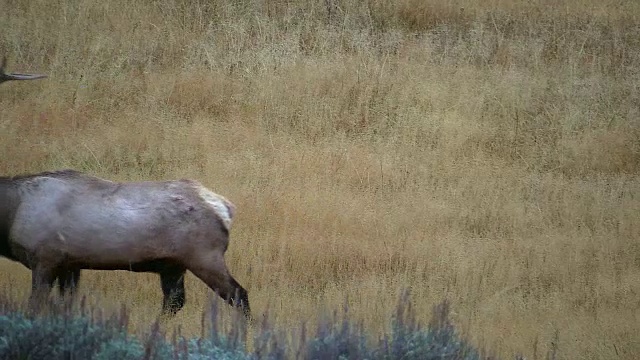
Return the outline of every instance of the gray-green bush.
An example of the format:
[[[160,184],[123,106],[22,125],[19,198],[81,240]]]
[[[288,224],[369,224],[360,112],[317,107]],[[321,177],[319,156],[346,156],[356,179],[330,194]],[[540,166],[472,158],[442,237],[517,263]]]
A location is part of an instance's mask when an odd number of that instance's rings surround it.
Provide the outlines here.
[[[282,332],[275,331],[266,321],[256,337],[253,351],[248,350],[240,335],[245,332],[244,325],[235,326],[226,333],[220,331],[217,323],[217,302],[212,305],[212,316],[209,320],[209,335],[199,338],[174,337],[168,341],[157,325],[143,338],[133,336],[127,333],[127,315],[125,311],[107,318],[69,312],[50,314],[37,317],[29,315],[3,304],[0,311],[0,359],[66,359],[128,360],[147,359],[199,360],[210,359],[247,360],[268,359],[276,360],[292,358],[305,359],[372,359],[379,360],[406,359],[480,359],[479,352],[465,342],[448,319],[449,305],[446,301],[435,307],[431,323],[426,328],[417,323],[406,292],[399,302],[391,333],[376,342],[371,342],[362,326],[354,324],[349,318],[347,308],[338,321],[337,312],[319,323],[317,330],[309,339],[305,338],[306,330],[293,336],[300,336],[299,349],[285,349],[280,344],[284,344]]]

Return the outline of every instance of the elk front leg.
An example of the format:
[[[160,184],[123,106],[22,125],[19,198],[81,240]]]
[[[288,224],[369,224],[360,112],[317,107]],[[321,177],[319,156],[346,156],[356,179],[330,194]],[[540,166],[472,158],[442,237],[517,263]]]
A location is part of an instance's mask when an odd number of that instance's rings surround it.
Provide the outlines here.
[[[52,287],[55,280],[55,272],[53,268],[41,265],[36,265],[32,271],[32,288],[29,300],[29,309],[33,312],[38,312],[41,310],[41,306],[45,304]]]

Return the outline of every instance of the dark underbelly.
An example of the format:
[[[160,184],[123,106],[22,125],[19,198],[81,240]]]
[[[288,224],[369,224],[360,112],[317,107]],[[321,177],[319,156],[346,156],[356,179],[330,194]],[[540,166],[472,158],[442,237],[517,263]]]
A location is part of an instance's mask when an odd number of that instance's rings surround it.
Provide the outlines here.
[[[167,259],[156,259],[147,261],[125,264],[99,264],[99,265],[87,263],[73,264],[69,264],[69,267],[74,267],[91,270],[126,270],[136,272],[145,272],[160,273],[174,269],[179,266],[174,261]]]
[[[0,226],[0,256],[16,261],[17,259],[13,256],[9,243],[9,229],[5,229],[4,227]]]
[[[1,241],[0,242],[0,256],[7,258],[11,260],[17,261],[17,260],[13,255],[9,246],[7,242]]]

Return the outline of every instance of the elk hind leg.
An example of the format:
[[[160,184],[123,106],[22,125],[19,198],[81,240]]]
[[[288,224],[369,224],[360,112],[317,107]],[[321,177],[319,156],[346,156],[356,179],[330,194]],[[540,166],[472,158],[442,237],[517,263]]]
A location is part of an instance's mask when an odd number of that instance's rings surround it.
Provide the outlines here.
[[[58,283],[60,296],[63,297],[67,294],[67,290],[72,299],[75,296],[77,288],[79,284],[81,269],[74,269],[72,270],[65,270],[60,272],[58,276]]]
[[[160,272],[161,285],[163,293],[163,301],[162,310],[163,314],[174,315],[183,308],[186,300],[184,282],[184,277],[186,270],[183,268],[174,267]]]
[[[189,270],[206,284],[216,293],[229,304],[242,310],[246,318],[251,319],[251,314],[247,291],[230,275],[225,263],[223,254],[213,251],[206,254],[199,254],[197,259],[190,264]]]

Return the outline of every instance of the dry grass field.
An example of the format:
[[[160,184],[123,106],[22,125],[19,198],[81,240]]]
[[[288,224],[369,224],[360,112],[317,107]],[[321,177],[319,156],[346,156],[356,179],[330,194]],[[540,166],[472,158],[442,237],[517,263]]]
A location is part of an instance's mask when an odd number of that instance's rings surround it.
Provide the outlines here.
[[[267,313],[281,329],[295,329],[303,320],[312,324],[323,310],[349,305],[350,317],[362,321],[374,336],[386,330],[401,289],[409,288],[421,321],[428,321],[431,307],[447,297],[452,303],[455,323],[478,345],[508,358],[519,352],[531,359],[543,358],[554,343],[561,359],[636,359],[640,353],[640,3],[634,0],[490,1],[453,0],[242,0],[74,1],[2,0],[0,54],[7,54],[9,71],[48,73],[45,80],[6,83],[0,86],[0,174],[7,175],[70,167],[114,180],[194,178],[231,199],[239,208],[227,257],[232,273],[248,291],[255,314]],[[161,293],[156,275],[121,272],[85,272],[80,291],[94,304],[114,309],[127,304],[134,329],[148,329],[160,311]],[[183,333],[199,334],[201,315],[208,302],[207,287],[189,274],[185,309],[164,327],[181,326]],[[0,259],[0,287],[17,299],[25,299],[30,288],[30,273],[19,264]]]

